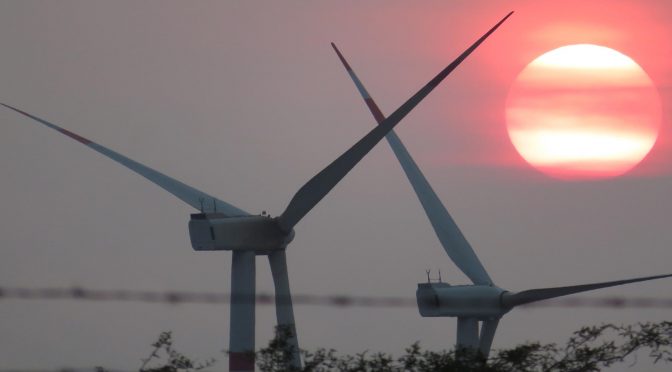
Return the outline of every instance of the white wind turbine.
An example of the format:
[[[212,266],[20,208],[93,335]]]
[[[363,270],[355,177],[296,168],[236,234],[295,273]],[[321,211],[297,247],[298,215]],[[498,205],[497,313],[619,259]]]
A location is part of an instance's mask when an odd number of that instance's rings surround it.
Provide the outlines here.
[[[420,314],[424,317],[457,317],[457,328],[456,347],[476,349],[488,356],[500,318],[516,306],[597,289],[663,278],[672,277],[672,274],[661,275],[614,281],[561,287],[533,289],[520,292],[511,292],[496,286],[479,260],[475,253],[450,215],[393,129],[385,137],[401,165],[415,192],[439,240],[449,257],[464,274],[472,281],[474,285],[458,285],[452,286],[447,283],[435,282],[419,283],[416,296]],[[336,46],[332,43],[333,47],[376,121],[380,124],[385,122],[386,118]],[[479,332],[479,320],[482,324]]]
[[[507,16],[493,27],[403,104],[391,115],[298,190],[283,213],[278,217],[252,215],[240,209],[148,167],[79,135],[31,114],[4,103],[0,104],[63,134],[132,170],[201,212],[192,215],[189,224],[189,233],[193,249],[199,251],[232,250],[230,331],[229,340],[229,371],[254,371],[255,327],[255,255],[268,255],[274,283],[277,324],[291,332],[289,342],[294,348],[291,367],[301,366],[290,291],[285,249],[294,237],[294,226],[397,124],[451,72],[493,32],[503,23]]]

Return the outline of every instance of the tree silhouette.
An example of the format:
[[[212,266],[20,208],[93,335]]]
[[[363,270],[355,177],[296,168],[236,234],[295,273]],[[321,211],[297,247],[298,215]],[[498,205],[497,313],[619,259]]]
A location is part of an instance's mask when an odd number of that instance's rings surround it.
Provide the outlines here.
[[[339,355],[334,349],[318,349],[313,352],[302,350],[303,367],[299,369],[290,368],[294,346],[287,341],[292,331],[277,326],[275,336],[266,347],[259,350],[255,355],[258,369],[263,372],[324,372],[329,371],[352,372],[494,372],[591,372],[622,363],[636,364],[635,352],[640,358],[643,352],[652,363],[672,363],[672,322],[665,321],[657,323],[642,323],[632,326],[619,326],[611,324],[584,327],[575,332],[564,345],[528,342],[509,349],[496,350],[488,359],[478,352],[467,349],[435,351],[423,350],[417,341],[406,349],[404,355],[397,357],[384,353],[370,353],[366,351],[353,355]],[[143,362],[140,372],[189,372],[211,367],[215,362],[214,358],[202,363],[194,361],[175,350],[170,332],[163,332],[153,345],[153,350]]]

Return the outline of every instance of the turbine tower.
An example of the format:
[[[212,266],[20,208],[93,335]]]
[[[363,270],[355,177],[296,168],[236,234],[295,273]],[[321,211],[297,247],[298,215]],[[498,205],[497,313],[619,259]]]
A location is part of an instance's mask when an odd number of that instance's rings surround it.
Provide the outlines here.
[[[661,275],[606,282],[562,287],[533,289],[520,292],[510,292],[495,285],[468,242],[393,129],[385,136],[412,186],[441,244],[450,258],[463,273],[472,281],[473,285],[458,285],[452,286],[447,283],[433,282],[428,278],[427,283],[419,283],[416,293],[417,302],[420,314],[424,317],[457,317],[457,327],[456,348],[478,349],[486,358],[489,353],[500,318],[516,306],[577,293],[638,282],[671,277],[672,274]],[[373,116],[379,125],[385,123],[386,118],[334,43],[331,44]]]
[[[229,371],[254,371],[255,329],[255,259],[256,255],[268,255],[275,289],[276,316],[278,325],[290,331],[289,344],[294,348],[290,367],[300,367],[301,363],[295,326],[285,250],[294,237],[294,227],[373,147],[494,31],[503,23],[507,16],[494,26],[395,111],[389,118],[384,120],[339,157],[317,174],[299,189],[280,216],[273,219],[266,215],[256,216],[172,178],[64,128],[12,106],[2,103],[1,105],[36,121],[71,138],[130,169],[201,212],[192,214],[189,223],[189,232],[192,248],[197,251],[232,251],[230,329],[229,342]]]

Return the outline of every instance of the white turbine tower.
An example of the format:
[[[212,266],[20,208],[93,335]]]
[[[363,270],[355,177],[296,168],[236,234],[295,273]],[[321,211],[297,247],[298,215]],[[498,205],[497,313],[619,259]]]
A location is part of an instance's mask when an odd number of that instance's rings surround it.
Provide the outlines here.
[[[268,255],[275,288],[276,317],[278,325],[290,331],[289,343],[295,348],[290,366],[297,367],[301,365],[296,334],[285,252],[286,247],[294,238],[294,226],[397,124],[451,72],[493,32],[505,21],[507,15],[402,105],[387,119],[383,121],[338,158],[316,175],[298,190],[283,213],[279,217],[255,216],[137,162],[81,136],[31,114],[4,103],[0,104],[63,134],[134,171],[201,212],[192,215],[189,224],[189,233],[193,249],[200,251],[227,250],[232,251],[229,371],[254,371],[255,341],[255,255]]]
[[[672,274],[645,277],[607,282],[561,287],[535,289],[518,292],[511,292],[495,286],[484,267],[450,215],[393,129],[386,136],[388,142],[402,167],[425,211],[439,240],[449,257],[464,274],[472,281],[473,285],[451,285],[439,282],[419,283],[416,296],[420,314],[424,317],[457,317],[458,325],[457,329],[456,348],[479,349],[486,357],[490,350],[500,318],[514,307],[534,302],[597,289],[662,278],[671,277]],[[336,46],[332,43],[333,47],[375,119],[380,124],[385,123],[386,118]],[[482,324],[479,332],[479,320]]]

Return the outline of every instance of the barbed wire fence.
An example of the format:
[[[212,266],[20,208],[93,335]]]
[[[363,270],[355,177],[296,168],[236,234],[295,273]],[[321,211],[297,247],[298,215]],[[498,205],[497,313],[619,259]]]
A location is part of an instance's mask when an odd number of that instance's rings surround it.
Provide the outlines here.
[[[233,303],[254,301],[258,305],[274,305],[276,300],[274,294],[260,293],[253,297],[231,297],[230,293],[218,292],[171,291],[152,291],[117,289],[108,290],[79,287],[44,287],[40,288],[18,287],[0,287],[0,307],[3,301],[18,300],[60,301],[116,302],[156,304],[172,306],[186,304],[224,305]],[[572,296],[572,297],[542,301],[521,306],[525,308],[546,308],[550,307],[571,308],[600,308],[623,309],[672,309],[672,298],[644,297],[620,297],[616,296],[595,298],[589,297]],[[416,298],[400,297],[336,295],[321,295],[299,294],[292,296],[293,305],[323,306],[343,308],[356,307],[410,308],[417,307]],[[12,371],[21,372],[131,372],[124,370],[94,368],[26,369],[0,369],[0,372]]]
[[[228,293],[181,291],[148,291],[119,289],[107,290],[77,287],[30,288],[24,287],[0,287],[0,301],[7,300],[45,300],[96,301],[163,304],[169,305],[190,304],[204,304],[217,305],[244,302],[254,302],[258,305],[274,305],[276,300],[274,294],[260,293],[253,297],[233,297]],[[640,297],[580,297],[572,297],[542,301],[521,306],[527,308],[555,307],[576,308],[580,307],[625,309],[630,308],[650,308],[667,309],[672,308],[672,298]],[[291,296],[294,305],[322,306],[333,307],[375,307],[394,308],[417,307],[416,299],[407,297],[385,297],[342,295],[321,295],[300,294]]]

